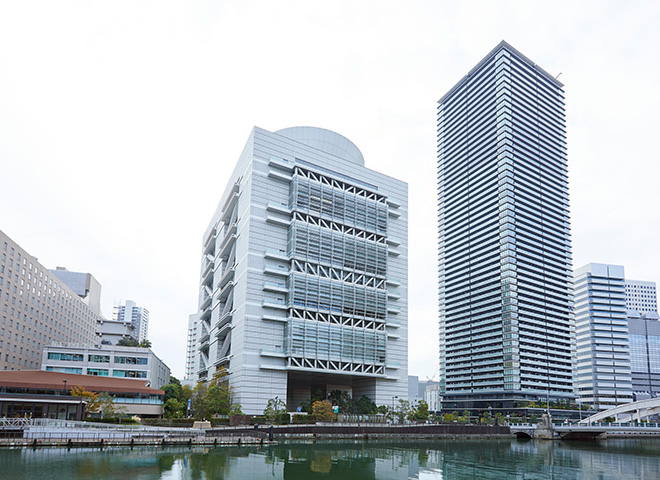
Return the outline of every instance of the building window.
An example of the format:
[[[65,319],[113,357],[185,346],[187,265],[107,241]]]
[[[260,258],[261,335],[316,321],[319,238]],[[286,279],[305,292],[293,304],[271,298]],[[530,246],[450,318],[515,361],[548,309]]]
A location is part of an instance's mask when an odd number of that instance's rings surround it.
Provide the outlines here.
[[[113,377],[132,378],[147,378],[147,375],[145,371],[118,370],[114,370],[113,373]]]
[[[48,352],[48,360],[73,361],[83,361],[85,357],[81,354],[62,353]]]
[[[148,365],[148,358],[136,357],[132,357],[114,356],[114,362],[119,364],[140,365]]]
[[[101,355],[91,354],[89,355],[88,356],[88,360],[89,362],[102,363],[109,363],[110,359],[109,355]]]

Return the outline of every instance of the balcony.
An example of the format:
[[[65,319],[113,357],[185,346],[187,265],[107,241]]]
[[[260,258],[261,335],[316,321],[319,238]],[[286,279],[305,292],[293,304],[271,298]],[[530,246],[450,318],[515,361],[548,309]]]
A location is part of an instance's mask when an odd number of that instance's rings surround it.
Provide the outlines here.
[[[220,291],[219,296],[218,294],[217,300],[220,302],[226,301],[227,298],[229,294],[232,290],[236,282],[232,281],[228,281],[225,285]]]
[[[392,248],[388,248],[388,254],[391,256],[397,257],[401,255],[401,251],[397,249]]]
[[[234,278],[235,270],[235,266],[233,265],[230,267],[226,268],[218,284],[219,289],[220,288],[224,288],[228,282]]]
[[[232,357],[232,355],[231,354],[220,358],[214,362],[214,366],[217,367],[225,365],[229,365],[230,360]]]
[[[386,327],[395,328],[400,328],[401,324],[401,322],[397,320],[393,320],[388,318],[386,323]]]
[[[388,211],[389,218],[390,217],[395,219],[400,217],[401,215],[400,213],[390,209]]]
[[[280,347],[269,347],[265,348],[260,349],[260,355],[262,356],[271,357],[284,358],[287,356],[284,348]]]
[[[227,234],[222,241],[218,249],[217,257],[221,258],[226,260],[228,258],[232,248],[237,238],[236,228],[237,224],[235,222],[228,230]]]
[[[264,299],[262,305],[264,308],[268,308],[282,310],[287,310],[288,306],[284,300],[276,299]]]
[[[225,322],[217,331],[215,336],[219,339],[224,339],[229,331],[231,330],[232,326],[231,322]]]
[[[388,286],[397,287],[401,286],[401,284],[400,280],[389,278],[385,281]]]
[[[395,300],[395,301],[400,299],[400,294],[396,293],[397,292],[388,291],[388,295],[387,295],[389,300]]]
[[[271,215],[267,215],[266,220],[266,222],[276,225],[289,227],[287,226],[289,226],[291,222],[290,218],[284,218],[278,217]]]
[[[264,269],[264,273],[266,274],[282,276],[287,277],[289,276],[289,269],[284,267],[285,266],[279,266],[277,267],[267,267]]]
[[[227,312],[222,315],[218,322],[217,327],[220,328],[224,327],[227,324],[232,320],[234,311],[233,310]]]
[[[277,282],[279,283],[271,282],[265,282],[263,286],[263,290],[265,291],[285,294],[288,293],[288,289],[285,283],[281,282],[283,283]]]
[[[275,202],[269,202],[266,207],[267,211],[269,211],[281,214],[288,215],[292,212],[291,211],[287,204]]]
[[[269,321],[273,321],[278,322],[285,323],[289,320],[287,316],[279,316],[267,314],[262,316],[262,320]]]
[[[398,209],[401,205],[401,203],[397,200],[393,198],[388,198],[386,201],[387,205],[390,207],[394,209]]]
[[[232,188],[227,199],[224,204],[222,210],[222,215],[220,219],[224,224],[228,223],[230,219],[234,209],[238,201],[239,195],[239,184],[237,181]]]
[[[208,286],[204,285],[202,287],[201,297],[202,295],[202,301],[200,305],[200,311],[204,311],[205,310],[211,305],[212,299],[212,293]]]
[[[264,255],[264,258],[269,259],[285,261],[289,262],[289,257],[287,253],[283,250],[281,250],[267,249]]]
[[[205,239],[204,244],[203,250],[205,255],[213,254],[214,249],[215,245],[216,235],[217,231],[215,227],[214,227],[209,234],[209,236]]]
[[[294,167],[294,163],[278,157],[271,156],[269,160],[269,166],[274,167],[275,167],[286,170],[292,172]]]
[[[395,314],[395,315],[400,313],[401,311],[401,309],[400,308],[389,305],[388,304],[387,311],[388,313]]]
[[[398,240],[394,238],[390,237],[388,237],[386,241],[387,244],[395,247],[400,246],[401,242]]]
[[[271,169],[270,171],[269,169],[268,177],[272,178],[272,179],[281,181],[289,183],[292,179],[292,175],[288,174],[275,170]]]

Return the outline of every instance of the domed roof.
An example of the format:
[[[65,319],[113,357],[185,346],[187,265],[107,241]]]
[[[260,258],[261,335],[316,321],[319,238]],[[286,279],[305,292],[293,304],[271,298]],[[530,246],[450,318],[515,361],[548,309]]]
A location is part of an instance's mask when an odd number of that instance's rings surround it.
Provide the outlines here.
[[[361,166],[364,166],[364,158],[357,146],[345,137],[335,132],[326,129],[314,127],[290,127],[274,132],[283,136],[341,158],[348,160]]]

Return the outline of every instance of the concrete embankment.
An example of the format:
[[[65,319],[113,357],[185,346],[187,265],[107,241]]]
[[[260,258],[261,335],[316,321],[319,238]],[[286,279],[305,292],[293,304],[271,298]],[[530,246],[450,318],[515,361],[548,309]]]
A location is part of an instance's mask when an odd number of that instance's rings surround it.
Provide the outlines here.
[[[466,424],[434,424],[412,425],[366,425],[344,424],[318,424],[314,425],[285,425],[271,426],[247,427],[231,427],[232,434],[255,432],[271,435],[271,431],[274,440],[295,439],[324,438],[348,439],[363,438],[407,438],[416,439],[478,437],[484,438],[495,437],[512,437],[509,427],[505,426],[474,425]],[[207,436],[221,435],[227,432],[228,428],[207,429]]]
[[[11,438],[0,438],[0,447],[19,448],[58,447],[77,448],[82,447],[97,448],[127,446],[133,447],[144,446],[160,447],[179,446],[250,446],[271,444],[277,442],[271,442],[266,439],[247,436],[209,437],[201,437],[185,438],[135,439],[128,440],[122,439],[108,439],[93,440],[87,439],[39,439]]]

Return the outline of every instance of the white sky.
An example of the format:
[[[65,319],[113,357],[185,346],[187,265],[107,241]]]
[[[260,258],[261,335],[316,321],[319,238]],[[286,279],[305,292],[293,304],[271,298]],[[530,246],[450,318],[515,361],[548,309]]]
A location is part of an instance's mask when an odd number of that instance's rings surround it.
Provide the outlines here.
[[[0,1],[0,228],[49,268],[65,265],[69,270],[91,272],[103,286],[103,313],[109,318],[113,304],[129,298],[151,311],[149,336],[156,352],[180,378],[184,372],[187,316],[196,310],[201,238],[253,125],[272,131],[289,126],[309,125],[332,129],[352,140],[363,152],[367,167],[407,181],[410,186],[409,373],[425,378],[437,375],[436,101],[503,38],[566,84],[574,266],[594,261],[625,265],[628,278],[660,281],[658,187],[660,160],[655,141],[660,134],[660,1],[483,1],[301,1],[297,2],[253,1]]]

